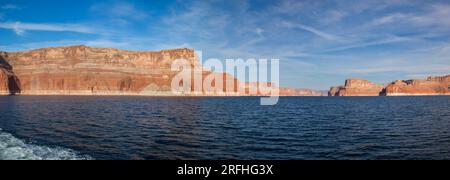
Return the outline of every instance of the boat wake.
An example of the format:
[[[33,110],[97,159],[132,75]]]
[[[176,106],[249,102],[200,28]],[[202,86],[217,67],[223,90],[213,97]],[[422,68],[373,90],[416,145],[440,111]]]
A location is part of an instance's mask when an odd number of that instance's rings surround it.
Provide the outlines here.
[[[52,147],[52,148],[44,146],[37,145],[30,143],[26,143],[10,134],[5,132],[0,128],[0,160],[91,160],[92,158],[88,156],[83,156],[72,150],[63,148],[56,147],[56,148]]]

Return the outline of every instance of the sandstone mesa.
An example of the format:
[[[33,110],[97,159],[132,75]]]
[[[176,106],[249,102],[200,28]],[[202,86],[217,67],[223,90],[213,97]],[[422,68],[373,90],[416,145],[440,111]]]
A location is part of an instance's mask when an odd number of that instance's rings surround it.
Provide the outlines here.
[[[345,86],[333,87],[330,88],[329,95],[332,96],[379,96],[383,88],[383,86],[375,84],[369,81],[361,79],[349,79],[345,81]]]
[[[206,76],[214,72],[204,70],[195,54],[194,50],[185,48],[181,49],[154,51],[129,51],[110,48],[94,48],[86,46],[71,46],[67,47],[54,47],[18,52],[0,52],[0,95],[131,95],[154,96],[174,96],[171,87],[171,81],[178,72],[171,70],[172,62],[177,59],[185,59],[191,64],[193,71],[198,72]],[[224,83],[229,82],[233,83],[235,88],[227,91],[225,84],[221,90],[225,93],[210,92],[203,90],[189,94],[182,94],[188,96],[245,96],[249,94],[240,94],[236,91],[238,86],[252,87],[253,83],[242,83],[228,73],[214,73],[224,78]],[[322,96],[321,92],[305,89],[280,88],[280,96]]]
[[[450,95],[450,75],[445,76],[437,77],[429,77],[423,80],[398,80],[389,84],[385,90],[387,96],[394,96],[417,95]]]
[[[435,77],[429,77],[426,79],[404,80],[398,80],[390,83],[386,86],[378,85],[363,79],[350,79],[346,80],[345,86],[331,87],[329,91],[329,96],[415,96],[438,95],[450,95],[450,74],[445,76]]]

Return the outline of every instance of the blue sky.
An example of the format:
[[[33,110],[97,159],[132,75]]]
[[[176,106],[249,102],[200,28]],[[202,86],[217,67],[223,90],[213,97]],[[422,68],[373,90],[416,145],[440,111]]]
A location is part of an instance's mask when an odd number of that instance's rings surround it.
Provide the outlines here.
[[[450,73],[450,2],[445,0],[441,1],[405,0],[326,0],[320,1],[282,0],[278,1],[268,0],[177,0],[173,1],[161,0],[124,1],[114,0],[99,1],[89,0],[67,0],[63,1],[49,0],[32,1],[26,0],[0,0],[0,51],[15,51],[52,46],[75,45],[82,44],[97,47],[111,47],[132,50],[153,50],[186,47],[202,50],[205,58],[277,58],[281,60],[280,71],[281,85],[291,87],[301,87],[325,90],[330,86],[342,84],[346,78],[359,77],[383,84],[396,79],[424,78],[429,75],[441,75]]]

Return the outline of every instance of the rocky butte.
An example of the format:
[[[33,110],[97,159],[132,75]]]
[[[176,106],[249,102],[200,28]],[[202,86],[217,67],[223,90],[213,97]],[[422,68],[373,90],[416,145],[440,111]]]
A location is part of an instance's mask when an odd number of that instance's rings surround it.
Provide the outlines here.
[[[329,96],[379,96],[382,91],[384,87],[382,85],[378,85],[366,80],[360,79],[354,78],[356,79],[350,79],[346,80],[345,85],[346,86],[331,87],[329,92]]]
[[[194,72],[201,73],[204,77],[213,73],[224,78],[224,89],[218,90],[225,93],[208,92],[201,88],[200,92],[195,92],[191,94],[181,94],[188,96],[226,96],[247,95],[237,93],[238,86],[242,84],[230,74],[224,73],[216,73],[204,70],[195,54],[194,50],[185,48],[181,49],[154,51],[130,51],[108,48],[95,48],[84,46],[71,46],[69,47],[54,47],[18,52],[0,52],[0,95],[131,95],[154,96],[173,96],[171,85],[172,79],[178,72],[171,70],[172,63],[178,59],[184,59],[189,62]],[[306,95],[311,96],[322,95],[315,91],[284,88],[280,95],[285,96],[301,96]],[[226,82],[231,82],[235,88],[230,90],[226,90]]]
[[[387,96],[403,96],[426,95],[450,95],[450,75],[439,77],[429,77],[424,80],[398,80],[391,83],[387,86],[385,90]]]
[[[437,77],[429,77],[423,80],[420,79],[416,80],[398,80],[388,84],[387,86],[383,86],[372,83],[366,80],[358,79],[348,79],[344,86],[331,87],[329,92],[329,96],[413,96],[436,95],[450,95],[450,74],[445,76]]]

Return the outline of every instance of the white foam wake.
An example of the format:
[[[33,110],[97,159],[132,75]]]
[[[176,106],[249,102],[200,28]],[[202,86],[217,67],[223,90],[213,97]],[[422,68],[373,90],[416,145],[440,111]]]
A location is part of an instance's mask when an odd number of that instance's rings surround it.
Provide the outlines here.
[[[2,131],[0,127],[0,160],[89,160],[93,158],[86,156],[82,156],[72,150],[63,148],[52,148],[44,146],[41,146],[29,143],[26,143],[10,134]]]

